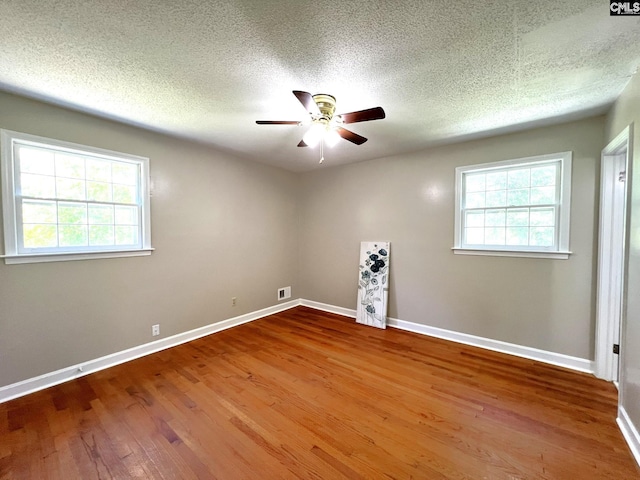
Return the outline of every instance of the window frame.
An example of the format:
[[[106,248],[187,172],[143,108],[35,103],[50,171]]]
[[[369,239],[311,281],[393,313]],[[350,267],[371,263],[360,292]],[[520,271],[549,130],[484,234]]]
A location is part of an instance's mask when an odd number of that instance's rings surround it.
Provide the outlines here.
[[[140,256],[148,256],[154,250],[151,246],[149,159],[145,157],[28,134],[4,129],[0,129],[0,166],[4,239],[4,255],[0,255],[7,264],[32,263]],[[16,145],[24,145],[65,152],[76,155],[83,155],[107,160],[134,163],[140,167],[138,208],[140,212],[138,229],[139,228],[140,241],[138,245],[131,247],[117,245],[111,246],[75,247],[64,249],[53,248],[40,251],[24,253],[19,251],[25,247],[20,245],[22,222],[17,200],[20,196],[16,190],[17,159],[14,154]]]
[[[569,249],[570,233],[572,151],[562,152],[473,165],[456,167],[455,172],[455,208],[454,245],[452,249],[454,254],[541,258],[568,259],[572,253]],[[559,162],[560,168],[559,177],[560,181],[559,190],[555,192],[560,195],[557,203],[556,228],[556,244],[552,247],[518,246],[501,246],[493,245],[485,246],[464,244],[464,219],[463,198],[465,194],[464,187],[464,176],[471,173],[488,172],[522,166],[528,167],[553,162]],[[489,209],[503,207],[490,207]]]

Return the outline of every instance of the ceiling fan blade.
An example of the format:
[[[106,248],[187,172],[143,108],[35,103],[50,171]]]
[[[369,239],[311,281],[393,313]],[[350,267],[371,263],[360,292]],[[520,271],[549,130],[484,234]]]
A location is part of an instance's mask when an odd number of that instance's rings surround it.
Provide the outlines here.
[[[311,94],[307,92],[294,90],[293,93],[302,104],[309,113],[313,115],[320,115],[320,111]]]
[[[298,147],[308,147],[308,145],[303,141],[305,140],[301,140],[297,146]]]
[[[375,120],[380,119],[384,119],[386,115],[382,107],[376,107],[369,109],[341,114],[340,116],[345,124]]]
[[[260,125],[297,125],[301,122],[297,121],[273,121],[259,120],[255,122]]]
[[[367,141],[367,138],[366,138],[346,129],[339,126],[336,130],[339,135],[343,138],[357,145],[361,145]]]

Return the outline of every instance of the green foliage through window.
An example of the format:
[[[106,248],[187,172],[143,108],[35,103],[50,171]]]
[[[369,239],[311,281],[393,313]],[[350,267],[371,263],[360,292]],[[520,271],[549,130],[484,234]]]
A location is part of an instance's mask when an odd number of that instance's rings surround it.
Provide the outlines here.
[[[67,149],[17,142],[13,149],[13,164],[16,189],[16,217],[21,223],[19,238],[22,248],[30,251],[64,249],[75,251],[84,247],[141,247],[142,196],[141,187],[141,162],[100,157],[71,151]]]
[[[538,249],[559,250],[561,236],[564,244],[568,244],[568,230],[568,221],[568,209],[562,207],[569,204],[569,198],[563,198],[563,179],[570,181],[571,152],[482,165],[457,168],[458,208],[456,230],[456,246],[469,249],[517,250]]]

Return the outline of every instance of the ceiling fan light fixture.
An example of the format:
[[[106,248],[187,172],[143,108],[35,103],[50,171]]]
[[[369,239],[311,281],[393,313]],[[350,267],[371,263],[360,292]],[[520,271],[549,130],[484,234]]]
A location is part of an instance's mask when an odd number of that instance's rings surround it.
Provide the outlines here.
[[[333,147],[338,143],[341,138],[337,131],[333,128],[328,128],[324,137],[325,144],[329,147]]]
[[[315,147],[322,139],[324,135],[325,130],[325,126],[321,123],[313,123],[303,137],[304,143],[310,147]]]

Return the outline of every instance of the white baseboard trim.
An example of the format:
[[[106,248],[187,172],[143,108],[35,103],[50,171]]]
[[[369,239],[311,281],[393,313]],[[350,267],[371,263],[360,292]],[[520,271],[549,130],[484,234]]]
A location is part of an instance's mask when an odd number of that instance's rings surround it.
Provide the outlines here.
[[[259,319],[300,305],[352,318],[356,317],[355,310],[303,299],[297,299],[260,310],[235,317],[179,334],[81,363],[5,386],[0,387],[0,403],[8,401],[67,381],[175,346],[233,327]],[[395,328],[513,355],[564,367],[583,372],[593,373],[594,365],[592,361],[518,345],[401,320],[388,317],[388,325]]]
[[[300,300],[294,300],[282,303],[263,309],[228,319],[212,324],[118,352],[71,366],[12,384],[0,388],[0,403],[8,401],[61,383],[138,358],[203,337],[229,328],[253,321],[300,305]]]
[[[516,356],[546,363],[582,372],[590,373],[594,373],[594,366],[593,362],[589,360],[534,348],[487,338],[453,331],[392,318],[388,318],[388,325],[400,329],[423,334],[456,342]]]
[[[618,411],[617,423],[638,465],[640,466],[640,435],[623,406],[619,406]]]
[[[336,306],[327,304],[304,299],[300,299],[300,305],[305,306],[319,310],[344,316],[354,318],[356,318],[356,311],[354,310]]]
[[[586,373],[594,373],[594,362],[589,360],[510,343],[439,328],[388,317],[386,325],[399,329],[443,339],[477,347],[530,359]],[[299,304],[309,307],[349,317],[356,318],[355,310],[302,299]]]

